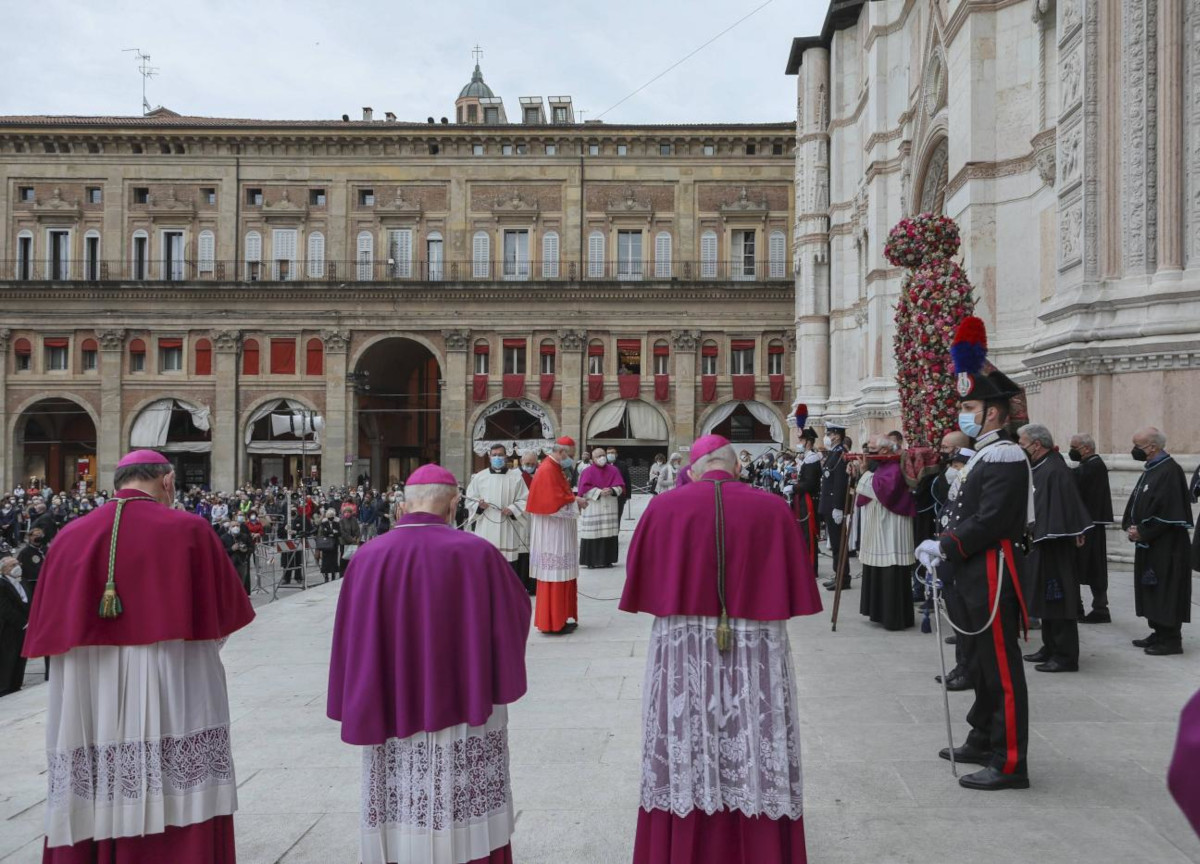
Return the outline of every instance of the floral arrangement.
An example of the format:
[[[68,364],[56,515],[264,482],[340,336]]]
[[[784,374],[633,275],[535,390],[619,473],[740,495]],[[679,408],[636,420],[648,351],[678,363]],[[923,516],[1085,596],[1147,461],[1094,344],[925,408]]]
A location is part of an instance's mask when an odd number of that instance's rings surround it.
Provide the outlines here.
[[[959,250],[960,238],[957,224],[946,216],[924,213],[900,222],[890,231],[884,255],[892,265],[908,268],[895,314],[894,348],[904,433],[913,446],[936,446],[943,435],[955,427],[957,397],[950,347],[957,324],[973,313],[972,287],[960,265],[951,258]]]

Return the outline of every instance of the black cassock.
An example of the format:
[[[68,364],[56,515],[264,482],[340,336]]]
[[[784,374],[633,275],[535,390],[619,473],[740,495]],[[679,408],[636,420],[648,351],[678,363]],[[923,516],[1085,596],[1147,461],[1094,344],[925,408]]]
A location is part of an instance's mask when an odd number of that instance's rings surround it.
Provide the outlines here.
[[[1107,546],[1104,526],[1114,522],[1108,469],[1101,457],[1093,455],[1083,460],[1073,471],[1079,492],[1085,506],[1088,510],[1095,528],[1087,534],[1085,544],[1079,551],[1079,575],[1081,583],[1092,587],[1094,591],[1106,592],[1108,584]]]
[[[1193,538],[1192,557],[1192,569],[1200,572],[1200,524],[1198,524]],[[1198,466],[1193,475],[1190,488],[1193,503],[1200,502],[1200,466]]]
[[[918,544],[927,539],[935,537],[939,530],[937,523],[938,509],[938,503],[933,494],[933,488],[938,479],[944,477],[944,468],[937,473],[932,473],[922,477],[914,491],[916,502],[917,514],[914,520],[914,541]]]
[[[0,695],[19,690],[23,683],[26,661],[21,655],[24,638],[24,629],[28,619],[30,604],[22,599],[18,590],[7,578],[0,576]],[[25,586],[27,597],[30,589]]]
[[[1137,527],[1142,540],[1135,543],[1134,588],[1136,614],[1155,624],[1171,627],[1189,622],[1192,591],[1190,531],[1193,525],[1190,497],[1185,474],[1172,456],[1147,465],[1138,480],[1126,506],[1121,528]]]
[[[1027,558],[1030,594],[1027,598],[1030,615],[1053,620],[1076,619],[1081,603],[1076,538],[1092,528],[1093,519],[1084,504],[1071,470],[1059,452],[1052,451],[1033,465],[1035,519],[1031,533],[1033,542]]]

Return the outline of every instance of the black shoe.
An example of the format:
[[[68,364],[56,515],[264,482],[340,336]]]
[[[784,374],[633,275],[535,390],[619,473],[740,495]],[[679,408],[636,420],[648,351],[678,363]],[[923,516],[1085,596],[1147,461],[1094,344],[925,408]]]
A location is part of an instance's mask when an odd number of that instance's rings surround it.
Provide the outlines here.
[[[1053,673],[1062,672],[1078,672],[1079,668],[1077,663],[1073,664],[1062,660],[1058,658],[1053,658],[1046,662],[1040,663],[1034,667],[1036,671]]]
[[[1109,610],[1104,609],[1102,610],[1095,610],[1079,618],[1079,623],[1090,624],[1097,624],[1112,623],[1112,618]]]
[[[560,632],[563,634],[568,634],[574,632],[578,627],[578,622],[568,622]]]
[[[1051,655],[1047,648],[1044,646],[1033,654],[1024,655],[1024,660],[1033,663],[1044,663],[1050,659]]]
[[[991,762],[992,752],[976,748],[968,744],[954,748],[954,762],[960,764],[976,764],[986,766]],[[950,760],[950,748],[942,748],[939,753],[939,757],[948,761]]]
[[[975,689],[974,685],[965,674],[960,676],[953,676],[949,678],[946,684],[946,690],[953,692],[957,692]]]
[[[1158,643],[1159,639],[1157,633],[1151,633],[1150,635],[1142,639],[1138,639],[1132,640],[1132,646],[1140,648],[1147,648]]]
[[[950,645],[958,645],[958,635],[952,635],[944,639],[945,644]]]
[[[1166,642],[1160,641],[1146,647],[1144,651],[1147,655],[1156,656],[1166,656],[1183,654],[1182,642],[1179,640]]]
[[[835,579],[829,579],[822,582],[822,586],[827,590],[833,590],[836,583]]]
[[[1007,789],[1027,789],[1031,786],[1026,774],[1005,774],[992,767],[986,767],[979,771],[959,778],[959,784],[965,788],[986,791],[993,791]]]
[[[836,590],[836,583],[830,582],[825,585],[825,589],[831,592]],[[842,590],[849,590],[853,587],[849,581],[845,581],[842,585]]]

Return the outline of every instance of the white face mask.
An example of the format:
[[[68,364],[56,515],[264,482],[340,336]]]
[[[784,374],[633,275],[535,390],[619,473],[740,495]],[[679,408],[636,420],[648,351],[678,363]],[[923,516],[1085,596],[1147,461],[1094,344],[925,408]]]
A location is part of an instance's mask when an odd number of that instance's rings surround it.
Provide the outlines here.
[[[23,573],[22,569],[20,565],[18,565],[11,570],[8,575],[13,578],[17,578],[18,579],[22,577]]]
[[[958,468],[951,466],[946,469],[945,475],[948,483],[953,485],[958,477],[960,472]]]
[[[234,526],[229,529],[231,534],[236,536],[239,532],[239,528],[236,526]]]
[[[607,454],[607,461],[614,464],[617,460],[617,454],[611,452]]]
[[[600,456],[595,459],[595,464],[601,467],[606,465],[608,460],[606,456]]]
[[[832,447],[831,439],[829,435],[825,435],[823,438],[823,446],[827,449]]]

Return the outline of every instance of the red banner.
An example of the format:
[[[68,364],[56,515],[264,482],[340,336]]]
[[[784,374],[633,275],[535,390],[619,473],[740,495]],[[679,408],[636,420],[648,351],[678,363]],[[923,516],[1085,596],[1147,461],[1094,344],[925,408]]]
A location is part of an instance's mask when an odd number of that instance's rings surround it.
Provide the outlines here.
[[[740,401],[749,401],[754,399],[755,395],[755,379],[753,375],[732,375],[732,387],[733,397]]]
[[[640,391],[640,375],[630,374],[618,375],[619,395],[624,399],[634,399],[638,398]]]
[[[598,402],[602,400],[604,396],[604,379],[602,375],[588,375],[588,395],[589,401]]]
[[[656,375],[654,378],[654,397],[657,402],[668,402],[670,387],[669,385],[670,379],[669,375]]]
[[[505,398],[523,398],[525,390],[525,376],[516,374],[504,374],[502,380],[502,393]]]
[[[473,401],[480,402],[486,401],[488,394],[488,375],[475,375],[473,379]]]
[[[770,397],[771,401],[777,403],[781,403],[785,401],[785,379],[783,375],[769,375]]]
[[[543,374],[540,379],[540,396],[543,401],[549,401],[552,399],[555,383],[555,375],[551,374]]]
[[[715,375],[705,375],[701,377],[702,383],[702,401],[708,403],[715,402],[717,397],[717,379]]]

